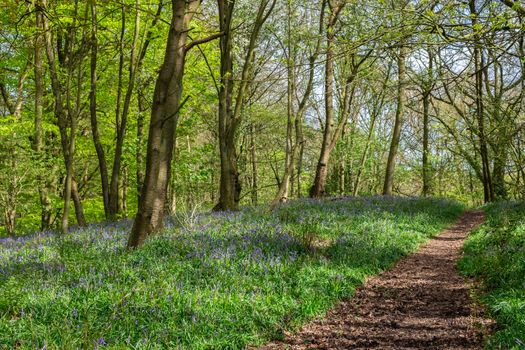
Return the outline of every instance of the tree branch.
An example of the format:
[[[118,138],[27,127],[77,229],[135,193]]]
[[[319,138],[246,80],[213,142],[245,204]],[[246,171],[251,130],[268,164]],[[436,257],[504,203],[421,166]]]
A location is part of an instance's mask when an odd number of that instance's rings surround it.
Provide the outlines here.
[[[187,52],[191,50],[195,46],[203,44],[216,39],[219,38],[224,35],[224,32],[218,32],[220,33],[216,33],[209,36],[201,39],[193,40],[192,42],[185,46],[185,52]]]
[[[518,1],[510,0],[502,0],[500,1],[508,7],[516,11],[519,15],[524,16],[525,16],[525,7],[522,6]]]

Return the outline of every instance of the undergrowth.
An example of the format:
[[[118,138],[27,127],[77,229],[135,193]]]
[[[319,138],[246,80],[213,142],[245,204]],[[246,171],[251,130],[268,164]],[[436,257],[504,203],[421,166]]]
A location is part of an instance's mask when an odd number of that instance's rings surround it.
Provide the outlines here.
[[[191,221],[175,218],[168,220],[165,232],[149,239],[141,249],[129,253],[124,247],[131,223],[127,221],[93,225],[60,237],[46,231],[33,236],[0,240],[0,349],[239,349],[283,336],[283,332],[327,311],[338,300],[350,296],[365,277],[390,267],[400,257],[415,250],[418,245],[454,221],[463,209],[459,204],[444,200],[377,197],[355,199],[345,198],[330,200],[301,200],[284,205],[271,212],[263,208],[246,208],[239,212],[207,213],[197,214]]]
[[[481,301],[487,306],[491,315],[497,322],[496,332],[490,337],[486,346],[491,349],[525,349],[525,203],[507,202],[502,202],[486,206],[487,221],[471,235],[464,246],[465,257],[460,261],[460,268],[466,275],[475,277],[481,282],[482,294]]]

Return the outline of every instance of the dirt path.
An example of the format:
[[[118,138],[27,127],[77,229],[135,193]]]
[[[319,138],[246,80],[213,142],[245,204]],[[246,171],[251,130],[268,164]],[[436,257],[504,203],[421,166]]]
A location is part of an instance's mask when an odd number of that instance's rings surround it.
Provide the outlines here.
[[[466,212],[450,229],[446,230],[423,246],[415,253],[402,259],[396,266],[378,276],[369,279],[365,285],[356,291],[356,295],[351,300],[341,302],[322,319],[315,320],[301,329],[298,333],[287,335],[285,341],[268,344],[260,349],[411,349],[482,349],[482,333],[480,325],[486,325],[491,322],[482,318],[479,311],[475,310],[469,297],[470,284],[457,273],[456,265],[464,239],[472,229],[484,220],[483,212]]]

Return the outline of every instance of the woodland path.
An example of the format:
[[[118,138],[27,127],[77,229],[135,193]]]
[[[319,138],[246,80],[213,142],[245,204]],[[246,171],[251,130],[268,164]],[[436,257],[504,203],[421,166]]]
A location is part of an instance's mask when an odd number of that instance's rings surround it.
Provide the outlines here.
[[[461,254],[461,248],[465,239],[471,230],[484,221],[483,212],[469,211],[462,215],[456,223],[421,247],[417,252],[402,259],[391,269],[367,280],[364,286],[358,289],[352,299],[341,302],[322,319],[317,319],[306,325],[296,333],[286,335],[284,340],[265,345],[259,350],[288,349],[481,349],[483,344],[483,329],[487,329],[491,322],[483,317],[482,313],[473,303],[470,298],[471,283],[458,273],[456,264]]]

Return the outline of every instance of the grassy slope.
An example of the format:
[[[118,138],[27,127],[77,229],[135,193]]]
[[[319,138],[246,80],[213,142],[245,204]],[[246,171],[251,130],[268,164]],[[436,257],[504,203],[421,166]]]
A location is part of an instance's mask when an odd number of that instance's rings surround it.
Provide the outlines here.
[[[305,200],[286,205],[271,213],[252,208],[238,213],[204,214],[194,218],[179,218],[178,224],[170,224],[164,235],[150,239],[142,249],[129,253],[123,249],[130,223],[123,222],[91,226],[60,238],[45,234],[0,242],[0,347],[32,349],[46,345],[48,349],[95,348],[121,349],[125,348],[146,349],[177,348],[206,349],[241,349],[247,344],[258,344],[281,335],[283,331],[327,310],[339,299],[349,297],[366,276],[377,273],[417,247],[423,241],[454,221],[462,210],[461,206],[450,201],[426,199],[398,199],[374,197],[369,198],[319,201]]]
[[[469,237],[464,248],[465,256],[460,262],[460,267],[465,274],[481,279],[485,294],[482,299],[498,323],[498,328],[496,332],[488,341],[487,347],[497,349],[525,349],[525,203],[504,202],[490,205],[486,208],[487,216],[487,221]]]

